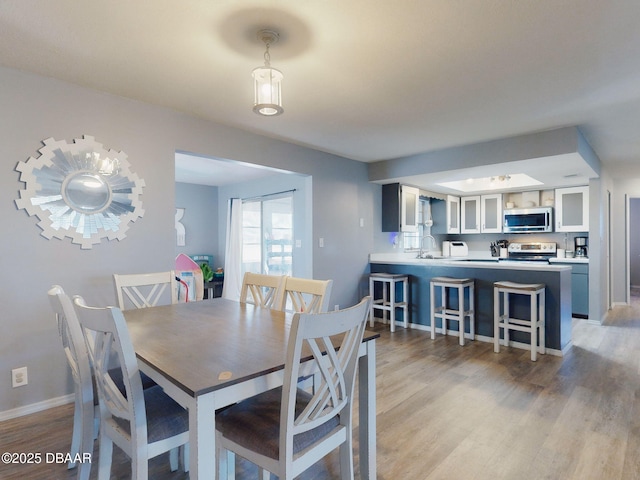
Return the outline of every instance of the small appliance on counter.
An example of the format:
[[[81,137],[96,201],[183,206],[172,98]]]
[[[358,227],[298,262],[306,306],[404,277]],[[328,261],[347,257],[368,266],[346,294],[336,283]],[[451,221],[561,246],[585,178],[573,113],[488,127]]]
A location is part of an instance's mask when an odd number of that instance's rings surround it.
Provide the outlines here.
[[[575,237],[574,242],[575,245],[574,250],[574,257],[584,258],[588,258],[588,237],[580,236],[582,237]]]
[[[468,256],[468,247],[465,241],[443,241],[442,254],[445,257],[463,257]]]

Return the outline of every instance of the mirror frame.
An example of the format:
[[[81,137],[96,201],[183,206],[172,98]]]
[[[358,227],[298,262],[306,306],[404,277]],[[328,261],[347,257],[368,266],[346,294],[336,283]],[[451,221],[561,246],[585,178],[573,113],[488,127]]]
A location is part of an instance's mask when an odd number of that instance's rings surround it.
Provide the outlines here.
[[[42,230],[41,235],[48,239],[70,237],[72,243],[80,245],[82,249],[91,249],[94,244],[99,244],[103,238],[121,240],[125,238],[129,225],[144,215],[141,198],[145,182],[132,172],[125,153],[106,149],[91,136],[86,135],[70,143],[49,138],[43,141],[44,146],[39,151],[41,155],[37,158],[31,157],[25,162],[18,162],[15,170],[21,173],[20,180],[25,183],[25,188],[19,192],[21,197],[15,200],[16,206],[39,219],[38,225]]]

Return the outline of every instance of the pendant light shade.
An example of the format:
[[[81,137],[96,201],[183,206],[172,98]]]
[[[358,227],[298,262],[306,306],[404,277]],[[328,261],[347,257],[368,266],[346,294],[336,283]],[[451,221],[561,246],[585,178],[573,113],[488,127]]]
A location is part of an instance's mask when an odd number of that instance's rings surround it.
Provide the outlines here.
[[[267,116],[280,115],[283,111],[281,97],[281,84],[283,77],[282,73],[278,69],[265,66],[255,68],[252,73],[254,80],[254,104],[253,111],[259,114]]]
[[[272,44],[278,41],[279,37],[278,33],[271,30],[262,30],[258,32],[258,38],[264,42],[266,46],[264,57],[265,62],[264,66],[258,67],[253,70],[252,74],[254,81],[254,104],[253,111],[258,114],[266,116],[275,116],[283,113],[282,103],[281,86],[283,78],[282,72],[276,69],[271,67],[269,49]]]

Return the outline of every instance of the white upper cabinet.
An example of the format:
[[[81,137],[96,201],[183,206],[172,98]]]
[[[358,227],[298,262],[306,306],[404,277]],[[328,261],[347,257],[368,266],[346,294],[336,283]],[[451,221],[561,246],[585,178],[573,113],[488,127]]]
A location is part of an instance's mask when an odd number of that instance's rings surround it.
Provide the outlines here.
[[[589,228],[589,186],[555,189],[555,200],[556,232],[588,232]]]
[[[482,233],[502,233],[502,208],[503,204],[502,198],[502,194],[493,194],[489,195],[481,195],[481,217],[480,228]]]
[[[401,186],[401,221],[400,230],[403,232],[418,232],[419,216],[419,189],[417,188],[406,186]]]
[[[502,194],[492,194],[490,195],[461,197],[461,233],[466,234],[489,233],[502,233]]]
[[[461,197],[461,234],[467,234],[480,233],[480,196]]]
[[[451,234],[460,234],[460,197],[448,195],[446,201],[446,233]]]

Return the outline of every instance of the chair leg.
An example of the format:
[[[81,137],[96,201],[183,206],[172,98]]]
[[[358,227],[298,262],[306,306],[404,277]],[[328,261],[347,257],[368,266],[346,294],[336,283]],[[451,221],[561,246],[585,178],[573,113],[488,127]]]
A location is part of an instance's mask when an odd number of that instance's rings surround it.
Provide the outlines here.
[[[179,447],[180,452],[181,451],[183,471],[188,474],[189,470],[190,452],[189,443],[185,443],[182,447]]]
[[[99,459],[99,463],[98,480],[109,480],[112,460],[113,446],[112,440],[102,433],[100,436]]]
[[[175,472],[178,470],[179,466],[179,448],[175,448],[170,450],[169,454],[170,468],[171,472]]]
[[[339,448],[341,480],[354,480],[353,455],[352,443],[349,438],[345,442],[341,444]],[[351,434],[346,434],[349,436]]]

